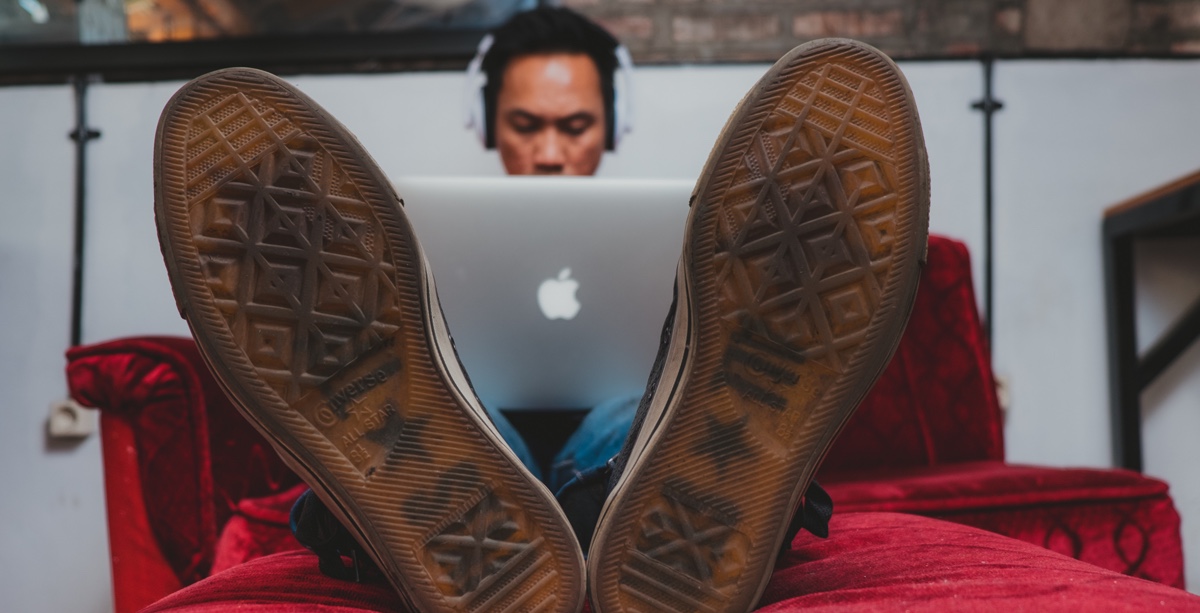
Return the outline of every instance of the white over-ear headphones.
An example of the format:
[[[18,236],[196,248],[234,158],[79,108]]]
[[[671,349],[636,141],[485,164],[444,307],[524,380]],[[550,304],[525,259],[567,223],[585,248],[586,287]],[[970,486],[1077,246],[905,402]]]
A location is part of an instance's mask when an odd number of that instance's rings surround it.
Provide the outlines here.
[[[483,60],[494,43],[494,37],[489,33],[481,40],[476,54],[468,66],[464,93],[465,127],[473,129],[480,143],[486,147],[487,122],[484,97],[484,89],[487,83],[487,76],[482,69]],[[613,76],[613,111],[614,115],[613,138],[613,150],[618,147],[623,136],[632,131],[632,81],[633,65],[629,50],[623,45],[618,45],[614,51],[617,62],[617,69]]]

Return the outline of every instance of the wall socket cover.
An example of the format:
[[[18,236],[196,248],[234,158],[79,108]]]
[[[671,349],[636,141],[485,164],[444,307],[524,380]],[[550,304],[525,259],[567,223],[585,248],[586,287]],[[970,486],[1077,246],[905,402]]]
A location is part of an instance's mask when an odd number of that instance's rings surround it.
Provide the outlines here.
[[[69,398],[52,403],[47,421],[47,433],[51,438],[60,439],[80,439],[88,437],[95,431],[96,425],[95,412],[82,406]]]

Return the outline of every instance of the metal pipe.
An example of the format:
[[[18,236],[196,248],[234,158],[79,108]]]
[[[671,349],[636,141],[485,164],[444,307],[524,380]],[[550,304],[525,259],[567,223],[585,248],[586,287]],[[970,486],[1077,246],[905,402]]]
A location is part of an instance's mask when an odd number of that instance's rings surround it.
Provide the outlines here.
[[[94,79],[88,75],[74,75],[71,79],[74,92],[75,106],[75,127],[68,135],[75,143],[75,188],[73,254],[72,260],[73,268],[71,326],[70,341],[72,347],[82,343],[82,314],[84,258],[86,211],[86,164],[87,158],[86,151],[88,142],[100,137],[100,132],[88,126],[87,119],[87,93],[89,85]]]
[[[984,255],[984,318],[985,332],[989,345],[989,350],[993,346],[994,296],[994,266],[993,189],[993,115],[1003,107],[1003,103],[993,97],[993,78],[994,59],[990,57],[981,58],[983,73],[983,98],[973,103],[972,108],[983,112],[984,144]]]

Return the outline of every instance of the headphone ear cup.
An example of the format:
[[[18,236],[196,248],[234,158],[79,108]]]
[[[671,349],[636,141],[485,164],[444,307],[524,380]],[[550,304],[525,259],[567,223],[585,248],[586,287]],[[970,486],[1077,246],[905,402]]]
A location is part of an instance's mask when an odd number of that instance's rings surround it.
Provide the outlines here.
[[[613,76],[613,112],[614,116],[613,137],[613,151],[617,150],[624,135],[632,131],[632,111],[631,107],[633,66],[631,56],[627,48],[623,45],[618,45],[614,51],[617,61],[617,66]]]
[[[469,64],[467,71],[464,96],[465,124],[467,128],[473,129],[481,145],[487,148],[486,137],[487,133],[484,94],[484,89],[487,83],[487,76],[483,72],[483,62],[494,41],[494,37],[489,33],[481,39],[476,54]]]
[[[470,103],[469,114],[470,112],[470,126],[473,127],[475,134],[481,146],[487,149],[487,131],[485,105],[483,86],[480,86],[475,92]]]
[[[624,117],[625,119],[623,88],[618,85],[620,78],[619,79],[619,68],[614,75],[613,80],[613,125],[611,129],[612,139],[612,151],[616,152],[621,142],[623,134]]]

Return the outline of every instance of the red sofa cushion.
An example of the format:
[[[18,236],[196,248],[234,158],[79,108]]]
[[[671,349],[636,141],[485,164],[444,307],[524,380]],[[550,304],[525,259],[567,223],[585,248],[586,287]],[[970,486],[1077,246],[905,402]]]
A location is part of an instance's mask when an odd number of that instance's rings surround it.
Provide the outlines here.
[[[911,515],[887,513],[846,513],[833,517],[830,539],[821,540],[801,532],[789,553],[782,557],[761,601],[760,612],[945,610],[972,611],[1026,610],[1031,611],[1143,611],[1147,610],[1200,611],[1200,598],[1177,589],[1104,570],[1033,545],[974,528]],[[148,608],[146,612],[205,613],[232,610],[251,612],[301,612],[406,611],[399,598],[386,584],[349,584],[320,575],[315,556],[307,552],[287,552],[253,560],[176,592]]]
[[[1010,536],[1108,569],[1182,588],[1184,584],[1180,523],[1165,482],[1126,470],[1068,469],[1006,464],[995,460],[939,466],[873,470],[836,474],[823,484],[835,501],[837,512],[884,511],[916,513],[977,527]]]
[[[889,511],[915,513],[977,527],[1028,542],[1108,569],[1182,588],[1184,583],[1179,516],[1170,500],[1167,483],[1123,470],[1063,469],[1018,465],[987,461],[938,466],[866,471],[837,474],[825,486],[835,500],[837,512]],[[265,498],[243,500],[218,542],[213,573],[267,554],[301,548],[290,535],[287,512],[305,487],[301,485],[286,492]]]
[[[1200,611],[1200,598],[1184,591],[1105,570],[1030,544],[966,526],[903,514],[881,513],[847,513],[833,519],[830,538],[824,541],[802,533],[793,544],[793,550],[781,560],[759,606],[762,612],[810,611],[1144,611],[1149,610]]]

